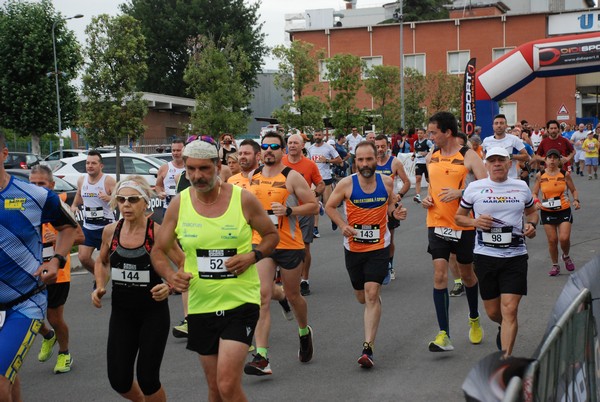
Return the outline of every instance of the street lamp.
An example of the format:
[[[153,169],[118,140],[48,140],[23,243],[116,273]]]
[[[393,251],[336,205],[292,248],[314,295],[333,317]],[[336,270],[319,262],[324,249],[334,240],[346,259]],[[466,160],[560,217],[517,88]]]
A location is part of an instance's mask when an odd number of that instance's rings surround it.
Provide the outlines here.
[[[399,0],[399,10],[392,15],[394,19],[399,22],[400,36],[400,87],[401,109],[401,127],[405,128],[405,118],[404,95],[404,76],[403,69],[404,71],[403,60],[403,4],[403,0]]]
[[[57,105],[58,127],[58,132],[60,151],[60,160],[63,156],[63,141],[61,135],[62,131],[61,116],[60,100],[59,85],[59,73],[57,65],[56,44],[55,34],[55,30],[56,26],[59,21],[66,21],[66,20],[82,18],[85,15],[79,14],[74,15],[74,16],[57,20],[54,21],[52,27],[53,54],[54,58],[54,71],[56,90]]]

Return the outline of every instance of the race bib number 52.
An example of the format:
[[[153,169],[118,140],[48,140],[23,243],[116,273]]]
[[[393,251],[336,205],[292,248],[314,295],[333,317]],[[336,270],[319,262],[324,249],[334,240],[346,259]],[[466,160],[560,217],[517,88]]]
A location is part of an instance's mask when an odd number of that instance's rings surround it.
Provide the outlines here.
[[[225,262],[237,253],[237,249],[197,249],[197,262],[199,277],[203,279],[224,279],[237,277],[226,269]]]

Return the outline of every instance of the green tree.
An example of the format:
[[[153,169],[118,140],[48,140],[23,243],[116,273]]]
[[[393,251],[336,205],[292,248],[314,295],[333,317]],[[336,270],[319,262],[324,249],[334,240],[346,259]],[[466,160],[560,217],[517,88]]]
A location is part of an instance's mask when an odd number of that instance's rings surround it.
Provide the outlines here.
[[[449,10],[443,6],[446,5],[452,4],[452,0],[403,0],[403,22],[422,21],[429,21],[433,20],[446,19],[449,17]],[[381,22],[384,23],[397,23],[397,19],[391,19]],[[395,12],[400,13],[400,5],[398,0]]]
[[[94,146],[113,144],[118,147],[122,139],[134,140],[142,136],[144,132],[142,121],[147,111],[146,104],[137,88],[137,79],[146,75],[147,71],[144,41],[139,22],[130,16],[124,15],[113,17],[103,14],[94,18],[86,29],[87,41],[85,71],[83,75],[83,84],[82,93],[85,100],[82,104],[81,125],[85,128],[84,137]]]
[[[433,114],[439,111],[449,111],[455,114],[455,115],[460,112],[460,105],[462,86],[462,75],[449,74],[444,71],[439,71],[427,75],[427,90],[429,102],[429,114]]]
[[[213,40],[205,36],[201,36],[190,42],[192,54],[184,75],[184,79],[196,100],[196,108],[192,114],[192,125],[194,130],[215,137],[223,133],[241,134],[245,132],[249,118],[247,107],[251,99],[251,92],[244,84],[244,77],[252,68],[252,63],[241,46],[236,45],[233,39],[223,40],[221,45],[217,46]]]
[[[289,128],[297,128],[303,131],[309,131],[313,128],[321,127],[323,123],[323,118],[326,112],[326,106],[318,96],[305,96],[305,90],[309,89],[313,91],[317,90],[319,73],[318,66],[318,60],[324,57],[324,50],[315,51],[313,44],[301,41],[293,41],[290,47],[278,46],[273,49],[273,55],[279,59],[279,70],[275,77],[275,85],[290,95],[287,103],[273,113],[280,123]]]
[[[69,81],[75,77],[82,61],[80,48],[72,31],[68,30],[62,16],[54,11],[51,1],[27,2],[9,0],[0,9],[0,59],[2,63],[0,70],[0,126],[11,129],[21,138],[31,135],[32,151],[40,155],[40,137],[47,133],[56,133],[58,129],[52,34],[52,25],[56,22],[55,32],[56,40],[57,63],[60,75],[59,80],[62,126],[67,127],[71,125],[77,114],[79,101],[76,88]]]
[[[149,68],[149,75],[140,81],[142,90],[178,96],[186,96],[187,92],[183,77],[190,58],[187,40],[202,35],[212,38],[219,49],[232,40],[235,47],[241,47],[246,55],[250,68],[245,70],[242,76],[244,85],[249,90],[257,85],[257,74],[261,71],[262,59],[267,51],[258,12],[261,1],[251,2],[240,0],[188,0],[184,1],[170,0],[130,0],[121,7],[124,12],[141,21],[148,51],[147,63]]]
[[[331,116],[330,121],[337,132],[347,133],[351,127],[355,126],[359,127],[365,124],[365,116],[357,107],[357,101],[356,97],[357,93],[362,86],[361,76],[365,66],[364,61],[359,57],[354,55],[340,53],[326,60],[327,72],[324,77],[329,81],[330,88],[333,92],[329,99],[329,104]]]
[[[387,66],[382,65],[374,66],[368,70],[368,78],[364,82],[367,93],[372,96],[376,106],[373,111],[376,115],[374,121],[377,128],[384,133],[394,133],[400,125],[400,104],[399,100],[400,78],[400,69],[395,66]]]
[[[426,116],[424,108],[424,103],[427,91],[427,83],[426,78],[415,69],[409,68],[404,68],[405,102],[405,123],[408,128],[415,128],[424,127]]]

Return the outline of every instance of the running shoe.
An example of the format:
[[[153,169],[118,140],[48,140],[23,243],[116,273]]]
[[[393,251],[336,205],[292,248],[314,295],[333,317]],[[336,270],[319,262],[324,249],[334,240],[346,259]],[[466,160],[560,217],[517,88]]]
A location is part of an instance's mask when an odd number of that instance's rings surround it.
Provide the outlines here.
[[[556,276],[560,274],[560,266],[557,264],[553,264],[551,270],[549,271],[549,275],[552,276]]]
[[[57,339],[56,335],[53,330],[53,336],[49,339],[43,338],[41,349],[38,356],[38,360],[41,362],[45,362],[51,358],[53,354],[53,347],[57,341]]]
[[[319,215],[322,216],[324,215],[325,211],[323,205],[321,201],[319,201]]]
[[[578,174],[582,177],[584,176],[584,175],[583,171],[582,171]]]
[[[588,175],[588,180],[592,180],[592,175],[590,175],[592,174]]]
[[[388,270],[387,274],[382,283],[382,285],[388,285],[390,283],[391,279],[391,273],[389,269]]]
[[[320,238],[320,234],[318,229],[319,228],[315,227],[313,229],[313,237],[316,238]]]
[[[57,360],[57,362],[54,368],[54,373],[56,374],[69,372],[73,363],[73,359],[70,354],[71,353],[59,353]]]
[[[390,268],[389,271],[390,276],[390,280],[394,280],[396,279],[395,270],[392,268]]]
[[[357,361],[361,368],[371,368],[374,366],[373,355],[373,351],[371,346],[368,342],[364,342],[363,345],[363,349],[361,355]]]
[[[248,352],[253,352],[255,350],[255,346],[254,345],[250,345],[248,349]]]
[[[333,231],[336,231],[338,227],[334,222],[331,222],[331,226]]]
[[[300,291],[302,296],[307,296],[311,294],[309,282],[307,281],[301,281],[300,287]]]
[[[574,264],[569,256],[564,256],[563,254],[562,258],[565,264],[566,269],[571,272],[575,270],[575,264]]]
[[[187,319],[184,319],[179,326],[173,326],[172,333],[175,338],[187,338],[188,336],[188,326]]]
[[[244,373],[250,375],[262,376],[265,375],[271,375],[272,371],[269,363],[269,359],[264,358],[261,354],[253,354],[253,360],[245,364],[244,369]]]
[[[501,336],[501,326],[499,326],[498,329],[498,331],[496,339],[496,345],[499,351],[502,351]]]
[[[469,334],[469,339],[472,344],[480,344],[482,341],[484,334],[484,332],[480,324],[480,318],[479,315],[476,319],[469,318],[469,327],[470,325]]]
[[[281,306],[283,315],[286,320],[290,321],[294,319],[294,315],[289,305],[287,298],[282,299],[284,300],[278,301]]]
[[[598,179],[598,174],[596,173],[594,173],[594,179]]]
[[[464,285],[461,280],[461,282],[455,282],[454,285],[453,289],[449,292],[449,295],[452,297],[457,297],[461,296],[465,294],[465,289]]]
[[[421,203],[421,198],[420,194],[416,194],[413,199],[413,201],[417,203]]]
[[[442,330],[437,335],[435,339],[429,343],[429,351],[434,352],[442,352],[455,350],[446,332]]]
[[[298,353],[298,357],[300,361],[304,363],[308,362],[312,359],[313,353],[313,333],[312,329],[310,325],[307,326],[309,333],[306,335],[299,337],[300,341],[300,347]]]

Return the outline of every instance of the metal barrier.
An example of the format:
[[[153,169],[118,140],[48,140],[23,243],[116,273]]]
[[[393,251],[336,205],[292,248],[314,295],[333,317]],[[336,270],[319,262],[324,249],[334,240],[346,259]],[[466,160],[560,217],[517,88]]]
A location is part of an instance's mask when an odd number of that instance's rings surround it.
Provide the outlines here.
[[[504,396],[504,401],[589,401],[594,402],[598,401],[595,366],[596,352],[594,318],[592,312],[592,300],[590,290],[583,288],[558,320],[542,344],[533,362],[529,365],[524,374],[521,388],[517,382],[511,382]]]

